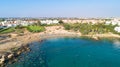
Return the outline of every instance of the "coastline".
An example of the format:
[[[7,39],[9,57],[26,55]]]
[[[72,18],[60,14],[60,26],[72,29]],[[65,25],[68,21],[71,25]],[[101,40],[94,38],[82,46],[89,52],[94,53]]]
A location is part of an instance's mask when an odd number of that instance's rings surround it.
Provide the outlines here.
[[[104,33],[106,34],[101,34],[89,35],[82,35],[83,37],[87,37],[97,40],[104,38],[111,39],[111,38],[114,39],[120,39],[120,35],[115,34],[111,33]]]
[[[19,56],[22,52],[26,51],[30,51],[29,46],[29,44],[35,41],[41,41],[45,39],[52,38],[68,37],[87,37],[97,40],[99,40],[99,38],[104,38],[102,37],[107,38],[111,38],[109,37],[114,38],[120,38],[120,36],[116,34],[108,33],[104,34],[88,35],[83,35],[79,32],[70,31],[64,30],[65,29],[61,26],[53,26],[49,27],[46,27],[46,31],[45,32],[35,33],[30,33],[30,32],[25,34],[22,36],[17,36],[10,38],[4,39],[6,40],[1,40],[0,43],[0,66],[4,66],[4,64],[15,57]]]
[[[23,52],[26,51],[30,51],[29,46],[29,44],[36,41],[40,41],[44,39],[60,37],[79,37],[80,34],[73,32],[69,32],[60,28],[59,31],[57,28],[61,27],[59,26],[53,26],[52,28],[46,27],[46,31],[45,32],[35,33],[31,33],[29,32],[25,34],[22,36],[16,36],[18,35],[5,39],[0,41],[0,66],[3,67],[4,67],[7,61],[8,64],[9,60],[13,59],[18,56]],[[53,30],[53,29],[57,29],[58,30]],[[12,33],[12,35],[16,35],[14,34]]]

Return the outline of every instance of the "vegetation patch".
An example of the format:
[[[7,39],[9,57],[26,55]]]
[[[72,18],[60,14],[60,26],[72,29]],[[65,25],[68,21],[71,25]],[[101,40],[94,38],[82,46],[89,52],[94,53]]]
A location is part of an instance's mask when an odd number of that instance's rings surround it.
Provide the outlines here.
[[[70,30],[79,31],[83,34],[85,35],[88,34],[92,34],[90,35],[97,34],[102,34],[110,32],[115,33],[117,32],[113,29],[117,26],[115,24],[114,26],[110,24],[111,25],[106,25],[103,23],[94,24],[82,23],[76,23],[74,24],[65,24],[63,25],[66,30]]]
[[[45,28],[43,26],[35,25],[31,25],[27,27],[28,31],[33,32],[41,32],[45,31]]]
[[[0,29],[0,34],[10,33],[15,31],[15,28],[8,28],[4,29]]]

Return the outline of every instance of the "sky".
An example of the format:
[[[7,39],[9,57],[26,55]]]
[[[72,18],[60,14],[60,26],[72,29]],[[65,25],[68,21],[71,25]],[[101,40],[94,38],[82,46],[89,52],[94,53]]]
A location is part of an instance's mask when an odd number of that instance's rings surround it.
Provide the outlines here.
[[[0,17],[90,17],[92,18],[97,17],[120,17],[120,0],[0,0]]]

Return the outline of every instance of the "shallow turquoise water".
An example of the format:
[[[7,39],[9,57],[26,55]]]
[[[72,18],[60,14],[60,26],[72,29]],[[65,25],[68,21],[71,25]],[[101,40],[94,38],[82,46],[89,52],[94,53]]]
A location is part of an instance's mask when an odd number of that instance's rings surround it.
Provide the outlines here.
[[[6,67],[120,67],[120,46],[119,42],[115,43],[108,40],[101,40],[97,41],[89,39],[70,38],[57,38],[55,39],[50,39],[44,40],[44,41],[40,43],[41,42],[35,42],[30,45],[31,51],[27,53],[22,54],[19,58],[19,61],[13,64],[10,64]]]

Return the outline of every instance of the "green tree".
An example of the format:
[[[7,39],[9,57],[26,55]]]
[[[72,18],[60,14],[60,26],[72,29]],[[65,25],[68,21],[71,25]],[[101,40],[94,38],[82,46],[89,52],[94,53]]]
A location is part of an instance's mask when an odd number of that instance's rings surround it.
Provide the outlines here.
[[[61,19],[59,22],[59,24],[63,24],[64,23]]]

